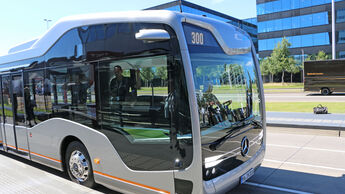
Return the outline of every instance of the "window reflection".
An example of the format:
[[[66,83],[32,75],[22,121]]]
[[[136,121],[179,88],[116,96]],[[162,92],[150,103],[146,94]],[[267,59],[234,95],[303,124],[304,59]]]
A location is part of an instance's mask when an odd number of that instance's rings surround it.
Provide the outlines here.
[[[12,90],[13,98],[12,96],[13,102],[12,100],[13,106],[13,113],[16,125],[25,125],[24,104],[23,92],[23,87],[22,76],[20,75],[14,75],[16,76],[12,76]]]
[[[260,15],[267,14],[284,11],[302,8],[320,5],[331,3],[331,0],[277,0],[275,1],[271,1],[266,3],[258,4],[257,5],[257,14]],[[344,0],[335,0],[335,2],[342,1]]]
[[[93,77],[94,66],[91,64],[76,64],[72,67],[67,67],[55,69],[49,69],[47,72],[47,76],[51,85],[49,92],[50,100],[52,104],[52,117],[59,117],[68,119],[96,129],[98,128],[96,117],[96,99],[94,87],[94,75]]]
[[[336,22],[338,23],[345,22],[345,9],[338,9],[340,10],[336,10]]]
[[[270,32],[275,31],[292,29],[306,27],[316,26],[321,25],[325,25],[329,23],[328,20],[328,12],[320,12],[322,13],[318,13],[312,14],[299,16],[272,20],[267,21],[259,22],[258,27],[258,32],[261,33]]]
[[[306,35],[294,36],[286,37],[291,43],[292,44],[290,48],[307,47],[312,46],[329,45],[330,43],[329,37],[329,33],[325,32],[325,33],[308,34]],[[277,43],[281,42],[282,38],[276,38],[272,39],[269,39],[259,40],[259,49],[260,51],[265,50],[273,50]]]
[[[10,77],[8,76],[3,76],[2,79],[2,91],[3,99],[4,113],[4,117],[5,121],[4,122],[9,124],[13,124],[13,111],[12,107],[13,101],[10,90]]]
[[[48,98],[43,94],[47,93],[46,87],[48,87],[48,86],[47,82],[45,85],[44,73],[43,69],[39,71],[37,71],[29,72],[25,73],[25,78],[27,79],[26,83],[27,83],[24,88],[25,101],[26,107],[27,122],[29,126],[30,127],[31,127],[47,119],[48,119],[49,115],[46,113],[51,110],[51,106],[50,98]]]
[[[194,53],[192,58],[193,62],[193,71],[195,72],[194,79],[196,80],[197,96],[200,118],[201,128],[203,129],[215,126],[222,128],[230,127],[232,123],[248,118],[253,113],[253,92],[256,93],[254,100],[258,99],[257,93],[256,78],[254,70],[254,66],[249,54],[248,57],[249,60],[245,66],[242,62],[236,61],[239,59],[232,59],[235,60],[230,63],[231,59],[224,56],[217,56],[218,60],[210,63],[206,58],[211,56],[202,56]],[[258,105],[256,100],[255,110],[255,114],[258,114]],[[248,56],[243,56],[244,59]]]
[[[345,43],[345,30],[340,30],[342,31],[338,31],[338,43]]]

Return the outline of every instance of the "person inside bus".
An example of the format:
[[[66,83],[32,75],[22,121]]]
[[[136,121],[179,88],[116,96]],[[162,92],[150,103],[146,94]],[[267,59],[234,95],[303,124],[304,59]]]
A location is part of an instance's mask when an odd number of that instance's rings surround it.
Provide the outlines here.
[[[124,101],[126,96],[129,94],[130,83],[130,79],[128,77],[124,77],[122,67],[118,65],[117,64],[114,68],[115,79],[114,77],[110,82],[110,90],[113,100],[118,101]]]
[[[140,76],[140,70],[131,69],[130,72],[131,76],[127,77],[123,76],[123,71],[121,66],[117,65],[114,68],[114,72],[115,76],[110,82],[110,90],[113,102],[114,101],[125,101],[125,98],[131,96],[136,96],[137,94],[137,90],[140,89],[141,85]]]
[[[31,122],[31,120],[33,120],[35,125],[37,124],[35,117],[34,110],[34,106],[35,106],[31,99],[31,97],[30,90],[28,86],[27,85],[24,89],[24,98],[25,104],[26,120],[28,121],[29,127],[31,127],[33,126]]]

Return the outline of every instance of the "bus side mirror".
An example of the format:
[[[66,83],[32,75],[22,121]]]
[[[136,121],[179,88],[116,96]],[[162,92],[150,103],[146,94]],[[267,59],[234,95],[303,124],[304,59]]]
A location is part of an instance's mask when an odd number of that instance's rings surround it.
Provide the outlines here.
[[[169,34],[166,30],[158,29],[143,29],[134,35],[137,40],[142,40],[149,43],[154,42],[169,40],[170,39],[170,35]]]

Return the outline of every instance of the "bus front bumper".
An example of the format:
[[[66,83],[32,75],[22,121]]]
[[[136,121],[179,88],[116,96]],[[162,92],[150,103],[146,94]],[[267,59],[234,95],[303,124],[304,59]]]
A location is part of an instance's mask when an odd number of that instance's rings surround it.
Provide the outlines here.
[[[252,168],[256,170],[260,165],[262,162],[264,158],[265,152],[265,146],[262,146],[258,152],[249,160],[242,165],[220,176],[208,181],[204,181],[204,193],[225,193],[237,186],[240,182],[240,177],[250,170]]]

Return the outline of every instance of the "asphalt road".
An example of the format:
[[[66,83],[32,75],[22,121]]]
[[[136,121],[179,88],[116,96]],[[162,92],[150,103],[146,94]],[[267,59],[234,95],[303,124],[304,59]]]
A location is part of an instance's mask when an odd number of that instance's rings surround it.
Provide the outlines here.
[[[345,131],[339,136],[339,131],[309,129],[289,128],[279,128],[269,127],[267,135],[267,148],[265,158],[263,163],[252,178],[248,180],[247,185],[241,185],[231,192],[232,193],[314,193],[344,193],[345,189]]]
[[[248,180],[246,184],[236,187],[231,193],[298,193],[302,194],[307,193],[344,193],[345,189],[345,132],[342,133],[340,138],[338,131],[308,129],[286,128],[277,128],[269,127],[267,132],[267,149],[265,159],[262,165],[257,171],[253,177]],[[99,187],[95,190],[86,188],[66,180],[66,176],[58,171],[44,166],[0,151],[0,193],[4,193],[8,194],[15,193],[117,193],[103,187]]]
[[[269,92],[265,93],[265,101],[268,102],[345,102],[345,93],[337,93],[325,96],[317,93],[310,93],[306,92],[292,93],[287,92],[281,93],[267,93]]]

